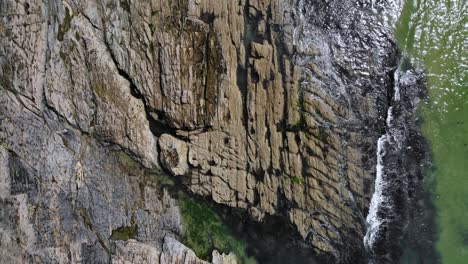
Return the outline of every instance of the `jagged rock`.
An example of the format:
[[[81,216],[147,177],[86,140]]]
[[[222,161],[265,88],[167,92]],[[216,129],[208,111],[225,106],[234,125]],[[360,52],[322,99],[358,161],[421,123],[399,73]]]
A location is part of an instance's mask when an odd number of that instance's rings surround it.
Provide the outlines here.
[[[220,254],[218,251],[214,250],[212,254],[212,263],[215,264],[223,264],[221,263],[230,264],[238,264],[236,256],[232,253],[231,253],[227,255],[223,253],[224,254]]]
[[[173,174],[178,176],[187,174],[189,170],[187,159],[187,154],[188,150],[185,142],[177,139],[167,134],[163,134],[159,139],[160,154],[161,164]]]
[[[162,247],[156,247],[141,243],[135,240],[124,241],[119,241],[115,243],[115,252],[112,256],[112,263],[125,264],[123,263],[160,264],[208,264],[208,262],[198,259],[193,251],[186,247],[178,241],[170,237],[166,236],[163,243]],[[236,259],[234,255],[220,255],[217,251],[213,251],[213,264],[237,264]]]

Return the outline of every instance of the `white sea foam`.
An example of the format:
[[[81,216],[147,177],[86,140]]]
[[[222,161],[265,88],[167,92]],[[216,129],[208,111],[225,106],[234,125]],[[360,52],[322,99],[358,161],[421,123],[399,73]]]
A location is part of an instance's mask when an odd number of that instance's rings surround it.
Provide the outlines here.
[[[394,119],[394,104],[400,101],[400,85],[399,87],[400,72],[399,67],[394,74],[394,89],[393,104],[387,109],[386,128],[386,133],[380,137],[377,143],[377,157],[376,174],[374,192],[371,201],[368,214],[366,218],[367,226],[367,230],[364,239],[364,244],[367,249],[372,251],[373,244],[374,244],[381,227],[385,220],[378,216],[379,209],[387,205],[386,202],[387,197],[384,196],[384,191],[388,184],[385,179],[384,169],[386,150],[386,145],[396,143],[400,146],[398,129],[393,127]]]
[[[393,106],[391,106],[388,110],[386,122],[388,128],[390,125],[393,121]]]
[[[401,73],[399,68],[398,67],[395,71],[394,76],[394,84],[395,82],[394,89],[394,100],[395,102],[399,102],[400,100],[400,87],[398,81],[399,83],[400,77],[400,73]],[[388,113],[391,114],[391,113],[392,112]]]
[[[388,134],[385,134],[379,138],[377,146],[377,162],[376,171],[375,188],[374,193],[372,197],[368,215],[366,219],[367,225],[367,230],[366,234],[364,238],[364,244],[369,250],[375,241],[375,238],[378,232],[383,221],[384,220],[378,217],[378,211],[380,207],[385,201],[385,197],[383,194],[386,184],[383,178],[384,170],[385,142],[388,142],[389,136]]]

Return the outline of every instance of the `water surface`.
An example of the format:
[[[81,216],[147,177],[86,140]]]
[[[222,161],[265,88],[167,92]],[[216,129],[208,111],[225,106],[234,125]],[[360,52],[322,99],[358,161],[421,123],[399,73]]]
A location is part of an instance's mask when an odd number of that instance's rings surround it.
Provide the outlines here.
[[[425,68],[428,87],[429,99],[421,108],[421,115],[423,119],[423,132],[430,144],[432,155],[433,164],[431,172],[426,175],[426,182],[433,194],[433,200],[437,210],[437,237],[436,246],[443,263],[451,264],[468,263],[468,80],[467,76],[468,68],[468,0],[407,0],[396,28],[397,41],[404,54],[410,58],[413,65]]]

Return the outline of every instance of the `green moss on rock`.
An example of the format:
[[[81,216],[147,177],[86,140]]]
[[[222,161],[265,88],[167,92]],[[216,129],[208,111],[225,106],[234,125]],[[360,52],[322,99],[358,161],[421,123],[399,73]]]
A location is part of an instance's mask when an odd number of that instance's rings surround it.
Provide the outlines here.
[[[293,184],[298,184],[302,185],[304,180],[298,177],[292,177],[291,180],[291,182],[295,183]]]
[[[119,228],[112,231],[111,238],[113,240],[124,240],[124,241],[135,238],[138,230],[138,226],[136,225],[128,227],[127,226],[119,227]]]
[[[4,148],[4,149],[8,151],[11,149],[4,143],[0,143],[0,147]]]
[[[4,148],[7,152],[8,151],[9,154],[14,157],[18,157],[17,153],[15,152],[5,143],[0,142],[0,147]]]
[[[203,203],[194,200],[181,193],[179,195],[179,199],[183,221],[183,243],[193,250],[199,258],[201,258],[208,261],[214,249],[227,254],[233,252],[238,258],[240,263],[251,264],[256,263],[254,258],[247,256],[245,243],[235,238],[227,226],[223,222],[220,216],[207,205]]]
[[[131,156],[126,153],[122,151],[121,150],[118,154],[119,163],[121,167],[124,171],[133,173],[137,173],[141,172],[142,169],[139,163],[132,158]]]
[[[147,184],[152,183],[162,189],[165,188],[171,188],[175,186],[175,183],[173,179],[160,170],[158,169],[152,169],[145,172],[145,181]]]
[[[57,34],[57,38],[59,41],[63,41],[65,33],[70,29],[71,25],[71,21],[73,17],[68,8],[65,8],[65,16],[62,24],[60,24],[58,30]]]

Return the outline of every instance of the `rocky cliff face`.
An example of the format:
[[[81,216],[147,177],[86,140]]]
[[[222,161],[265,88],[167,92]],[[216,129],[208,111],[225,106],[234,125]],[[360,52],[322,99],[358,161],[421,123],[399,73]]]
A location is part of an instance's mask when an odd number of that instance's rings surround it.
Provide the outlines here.
[[[388,92],[393,89],[393,72],[397,64],[397,51],[384,15],[391,5],[371,5],[359,1],[249,0],[109,1],[7,0],[0,3],[0,100],[1,178],[0,259],[22,262],[106,262],[190,263],[198,261],[194,253],[179,243],[182,223],[177,202],[160,185],[158,167],[170,173],[193,195],[247,213],[253,222],[261,223],[270,217],[277,217],[294,230],[289,237],[338,262],[363,261],[364,253],[365,219],[373,189],[376,143],[385,126],[385,115],[391,99]],[[229,263],[233,258],[215,253],[212,262]],[[127,239],[114,239],[113,234],[125,235]]]

